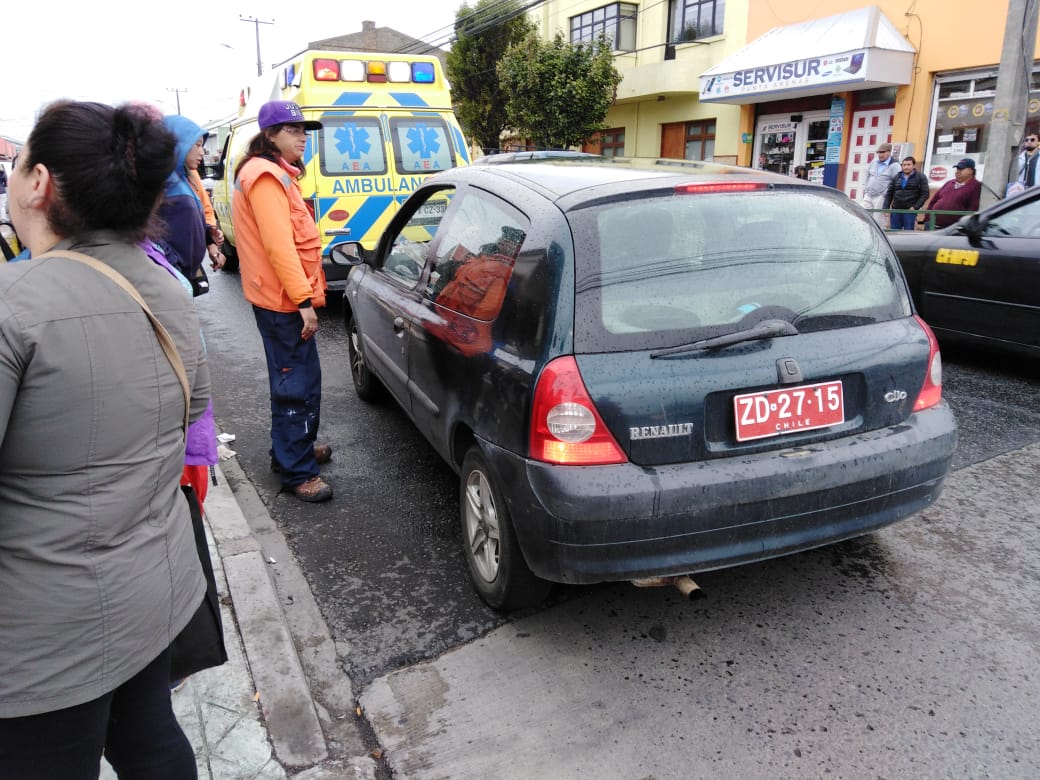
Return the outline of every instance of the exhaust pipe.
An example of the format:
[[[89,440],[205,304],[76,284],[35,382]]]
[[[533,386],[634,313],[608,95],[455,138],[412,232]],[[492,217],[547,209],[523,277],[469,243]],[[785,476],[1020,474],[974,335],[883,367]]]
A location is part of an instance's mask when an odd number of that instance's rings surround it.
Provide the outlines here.
[[[644,578],[631,580],[632,584],[637,587],[643,588],[650,587],[658,587],[672,585],[677,588],[682,595],[690,600],[703,597],[704,593],[697,584],[689,575],[678,575],[676,576],[668,576]]]

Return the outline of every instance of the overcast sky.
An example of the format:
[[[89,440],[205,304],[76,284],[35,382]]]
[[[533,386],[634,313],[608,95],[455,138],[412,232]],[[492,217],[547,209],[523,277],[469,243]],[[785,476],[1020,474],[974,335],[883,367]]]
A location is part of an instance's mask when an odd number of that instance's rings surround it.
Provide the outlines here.
[[[181,0],[175,3],[126,3],[121,0],[95,0],[89,3],[49,3],[42,0],[15,0],[5,3],[0,18],[0,134],[24,142],[41,107],[60,97],[114,103],[137,98],[157,103],[166,113],[175,113],[179,97],[181,112],[200,124],[234,113],[239,90],[256,77],[256,32],[259,28],[261,58],[265,69],[304,49],[307,42],[360,31],[364,20],[443,46],[462,0],[384,0],[372,3],[355,0],[319,4],[263,0],[240,4],[223,0]],[[288,16],[286,12],[322,7],[320,17]],[[274,22],[257,25],[240,20],[239,16]]]

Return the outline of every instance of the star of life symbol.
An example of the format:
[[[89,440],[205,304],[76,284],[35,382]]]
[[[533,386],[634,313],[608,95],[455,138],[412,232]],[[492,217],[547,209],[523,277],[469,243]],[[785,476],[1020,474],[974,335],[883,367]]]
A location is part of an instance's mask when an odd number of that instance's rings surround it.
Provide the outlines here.
[[[370,132],[367,128],[347,125],[336,130],[336,145],[339,152],[352,159],[360,159],[371,151]]]
[[[428,159],[440,152],[440,145],[436,128],[422,123],[409,129],[406,134],[410,151],[422,159]]]

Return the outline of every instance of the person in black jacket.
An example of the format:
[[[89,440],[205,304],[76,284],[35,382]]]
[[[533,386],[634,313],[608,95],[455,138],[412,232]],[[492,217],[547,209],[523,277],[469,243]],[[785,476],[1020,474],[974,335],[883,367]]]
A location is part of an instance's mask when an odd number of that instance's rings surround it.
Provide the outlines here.
[[[927,178],[916,170],[916,161],[914,157],[908,156],[901,161],[901,171],[890,183],[885,198],[883,208],[919,210],[929,197],[929,184]],[[891,213],[890,218],[891,229],[915,230],[916,215],[912,213]]]

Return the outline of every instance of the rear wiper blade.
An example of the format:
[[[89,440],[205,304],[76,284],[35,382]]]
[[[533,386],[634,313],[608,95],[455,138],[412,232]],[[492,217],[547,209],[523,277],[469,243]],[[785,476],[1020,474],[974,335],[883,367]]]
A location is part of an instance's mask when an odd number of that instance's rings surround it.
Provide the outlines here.
[[[792,323],[785,320],[775,319],[767,319],[750,328],[657,351],[650,353],[651,358],[663,357],[695,351],[718,349],[744,342],[784,336],[798,335],[799,331]]]

